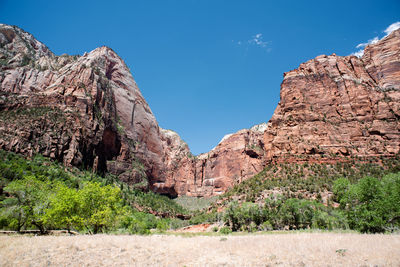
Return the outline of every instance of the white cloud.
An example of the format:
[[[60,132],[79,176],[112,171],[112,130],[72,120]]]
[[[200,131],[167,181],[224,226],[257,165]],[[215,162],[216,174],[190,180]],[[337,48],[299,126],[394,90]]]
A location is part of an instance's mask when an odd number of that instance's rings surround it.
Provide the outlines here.
[[[372,38],[374,39],[367,40],[369,41],[365,43],[361,43],[356,46],[356,48],[362,48],[370,44],[374,44],[378,42],[379,40],[379,38],[377,37]]]
[[[364,49],[360,49],[359,51],[355,52],[354,52],[350,55],[358,56],[356,57],[361,58],[362,57],[364,53]]]
[[[365,43],[361,43],[356,46],[356,48],[361,48],[361,49],[357,51],[352,53],[351,55],[354,55],[360,58],[362,57],[364,53],[364,49],[367,45],[372,44],[378,43],[379,39],[377,36],[372,39],[368,40],[369,41]]]
[[[251,38],[253,39],[248,40],[248,43],[257,45],[261,47],[266,47],[268,43],[269,42],[263,41],[263,37],[261,33],[260,33],[256,34],[256,35]]]
[[[236,41],[232,40],[232,42],[239,46],[243,46],[241,47],[245,48],[246,54],[249,49],[250,46],[257,46],[263,49],[265,49],[265,51],[270,52],[271,50],[270,46],[271,42],[272,41],[264,41],[263,38],[263,34],[261,33],[257,33],[248,40],[243,41],[243,40]]]
[[[360,58],[363,56],[364,52],[364,48],[368,45],[377,43],[377,42],[381,39],[377,36],[372,39],[369,40],[365,43],[361,43],[356,46],[356,48],[361,48],[361,49],[357,51],[352,53],[351,55],[354,55]],[[400,22],[396,22],[389,25],[383,32],[387,35],[383,36],[385,37],[394,31],[400,28]]]
[[[392,32],[400,28],[400,22],[396,22],[387,27],[384,31],[386,34],[386,36],[390,34]]]

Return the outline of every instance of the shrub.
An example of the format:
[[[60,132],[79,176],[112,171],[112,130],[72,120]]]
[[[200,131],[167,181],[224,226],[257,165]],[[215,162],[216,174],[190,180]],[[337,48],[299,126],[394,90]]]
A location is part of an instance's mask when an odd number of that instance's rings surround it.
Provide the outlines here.
[[[220,227],[219,233],[226,235],[232,233],[232,231],[229,227],[225,226],[221,228]]]

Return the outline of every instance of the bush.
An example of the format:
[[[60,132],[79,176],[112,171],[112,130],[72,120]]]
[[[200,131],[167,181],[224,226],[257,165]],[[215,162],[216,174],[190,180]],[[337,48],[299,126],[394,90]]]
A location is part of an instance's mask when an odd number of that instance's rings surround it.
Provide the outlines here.
[[[219,233],[226,235],[232,233],[232,231],[229,227],[225,226],[221,228],[220,227]]]

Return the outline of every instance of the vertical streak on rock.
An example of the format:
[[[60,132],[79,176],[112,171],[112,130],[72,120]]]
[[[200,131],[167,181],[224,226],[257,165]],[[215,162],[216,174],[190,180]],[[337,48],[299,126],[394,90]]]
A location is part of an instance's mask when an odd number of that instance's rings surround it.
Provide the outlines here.
[[[207,160],[203,160],[202,164],[201,177],[201,186],[203,186],[204,176],[206,161]]]
[[[134,115],[136,104],[136,102],[134,102],[134,103],[131,116],[131,126],[134,127]]]

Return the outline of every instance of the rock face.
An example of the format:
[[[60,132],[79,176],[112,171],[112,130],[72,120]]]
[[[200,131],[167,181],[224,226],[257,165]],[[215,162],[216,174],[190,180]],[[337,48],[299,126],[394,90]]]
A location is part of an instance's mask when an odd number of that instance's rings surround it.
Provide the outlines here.
[[[209,196],[221,194],[237,183],[256,174],[262,170],[265,164],[264,154],[263,132],[267,124],[265,124],[257,125],[250,129],[244,129],[234,134],[226,135],[217,146],[207,153],[202,154],[196,157],[183,157],[177,164],[175,169],[171,169],[167,180],[173,181],[175,190],[178,195],[199,196]]]
[[[222,193],[234,185],[260,172],[268,162],[293,161],[332,161],[351,156],[392,156],[400,152],[400,29],[377,43],[366,47],[364,55],[361,59],[354,56],[340,57],[335,55],[321,56],[302,64],[295,70],[285,73],[281,88],[280,102],[269,122],[225,136],[217,146],[209,152],[195,157],[191,153],[186,143],[174,131],[161,129],[123,60],[111,48],[101,47],[81,56],[56,56],[43,44],[36,40],[33,36],[14,26],[0,24],[0,148],[30,156],[39,153],[57,160],[68,166],[86,167],[100,172],[110,172],[130,185],[168,195],[212,196]]]
[[[392,156],[399,153],[400,142],[400,29],[377,43],[366,47],[365,52],[361,59],[354,56],[340,57],[334,54],[329,56],[321,56],[302,64],[295,70],[285,73],[281,87],[280,102],[272,117],[264,134],[264,141],[267,160],[280,161],[297,161],[308,160],[321,161],[334,160],[339,157],[356,156],[368,157],[379,156]]]
[[[31,35],[16,27],[0,24],[0,148],[30,156],[39,153],[60,161],[67,165],[82,166],[102,172],[109,171],[130,184],[138,184],[142,187],[151,188],[153,183],[164,184],[168,165],[172,165],[178,149],[171,149],[165,140],[164,131],[160,130],[156,120],[148,105],[142,96],[129,70],[121,58],[109,48],[105,47],[98,48],[81,56],[56,56],[43,44],[38,41]],[[172,188],[164,188],[162,193],[176,195]],[[170,155],[171,150],[176,154]]]

